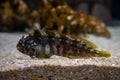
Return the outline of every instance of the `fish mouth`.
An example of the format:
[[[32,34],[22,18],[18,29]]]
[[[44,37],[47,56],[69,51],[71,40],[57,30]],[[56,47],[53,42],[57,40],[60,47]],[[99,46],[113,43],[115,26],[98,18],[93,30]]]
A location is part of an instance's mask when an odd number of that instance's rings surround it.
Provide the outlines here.
[[[23,53],[24,53],[24,51],[22,47],[21,48],[19,42],[16,46],[17,50]]]
[[[16,46],[17,50],[23,53],[26,53],[26,48],[25,50],[24,46],[21,45],[24,44],[19,42],[21,41],[19,41]]]

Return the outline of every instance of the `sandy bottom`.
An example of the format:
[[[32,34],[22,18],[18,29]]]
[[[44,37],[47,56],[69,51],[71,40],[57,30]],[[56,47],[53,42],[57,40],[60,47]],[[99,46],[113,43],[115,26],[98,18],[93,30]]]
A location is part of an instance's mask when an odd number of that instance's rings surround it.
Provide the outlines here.
[[[98,45],[101,50],[106,50],[111,52],[112,56],[113,57],[107,58],[100,58],[96,57],[92,58],[84,58],[70,59],[65,57],[53,55],[50,59],[32,59],[28,56],[23,54],[16,50],[16,46],[17,42],[22,36],[27,34],[19,33],[0,33],[0,77],[2,77],[1,80],[17,80],[15,79],[22,80],[33,80],[31,79],[38,80],[80,80],[84,79],[101,80],[120,80],[120,40],[120,28],[116,27],[117,28],[110,28],[110,30],[112,34],[112,38],[110,39],[103,38],[101,37],[97,37],[92,35],[88,35],[88,39],[92,41]]]

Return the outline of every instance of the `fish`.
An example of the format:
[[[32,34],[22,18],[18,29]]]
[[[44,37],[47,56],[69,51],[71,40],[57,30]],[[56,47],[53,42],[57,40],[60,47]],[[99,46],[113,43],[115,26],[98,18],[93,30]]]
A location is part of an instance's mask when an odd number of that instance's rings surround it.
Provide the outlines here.
[[[77,39],[74,38],[65,34],[60,34],[55,31],[44,30],[36,29],[34,31],[25,37],[23,36],[18,42],[16,46],[18,50],[24,54],[28,55],[32,58],[49,58],[53,55],[55,55],[71,58],[89,57],[109,57],[111,56],[110,52],[106,51],[99,51],[95,45],[95,44],[87,40],[81,38]]]

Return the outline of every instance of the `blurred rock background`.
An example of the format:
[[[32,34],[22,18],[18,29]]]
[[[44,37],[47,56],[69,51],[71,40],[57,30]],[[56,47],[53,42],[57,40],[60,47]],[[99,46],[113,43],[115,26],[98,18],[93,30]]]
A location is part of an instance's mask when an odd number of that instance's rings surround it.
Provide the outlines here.
[[[94,16],[106,23],[107,25],[111,26],[111,25],[113,26],[120,25],[120,13],[119,8],[120,10],[120,4],[119,6],[120,1],[118,0],[74,0],[76,1],[72,0],[66,0],[67,3],[75,10],[79,12],[86,13],[84,14],[89,14]],[[33,0],[35,1],[31,0],[23,0],[29,5],[31,6],[28,6],[32,9],[38,8],[36,7],[39,5],[35,4],[39,2],[39,0]]]
[[[66,0],[73,8],[74,9],[79,12],[86,13],[84,14],[89,14],[94,16],[106,23],[107,25],[111,25],[112,23],[111,8],[111,0],[75,0],[77,1],[71,0]]]
[[[92,15],[99,19],[109,26],[113,26],[120,25],[120,10],[119,12],[120,4],[119,6],[120,1],[118,0],[75,0],[77,1],[71,0],[66,0],[66,1],[75,11],[87,14]],[[12,27],[9,29],[15,28],[12,26],[16,26],[16,25],[20,28],[16,28],[19,29],[15,31],[23,31],[24,28],[28,26],[28,24],[25,24],[29,22],[30,23],[28,20],[26,23],[26,18],[27,20],[28,16],[25,16],[28,15],[30,11],[31,12],[38,9],[39,7],[39,5],[40,1],[38,0],[33,0],[35,1],[31,0],[0,0],[0,15],[4,13],[5,14],[4,16],[0,16],[0,25],[6,25],[4,26],[11,25],[8,27]],[[7,27],[1,26],[5,28]],[[7,20],[7,25],[6,23]],[[25,15],[23,15],[24,13]],[[21,26],[22,24],[22,28]],[[12,16],[13,15],[15,16]],[[1,19],[2,18],[4,19]],[[13,20],[10,20],[11,19]]]
[[[118,0],[75,0],[77,1],[71,0],[66,0],[73,8],[74,9],[77,11],[85,13],[90,14],[98,18],[99,19],[100,19],[108,25],[116,26],[117,24],[117,26],[120,25],[120,13],[119,8],[120,10],[120,4],[119,6],[120,1]]]

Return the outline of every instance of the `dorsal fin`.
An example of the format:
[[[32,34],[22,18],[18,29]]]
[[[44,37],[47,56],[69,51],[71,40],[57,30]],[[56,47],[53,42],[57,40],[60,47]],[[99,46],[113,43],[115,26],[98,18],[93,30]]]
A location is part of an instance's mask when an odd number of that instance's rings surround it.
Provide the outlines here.
[[[38,36],[46,36],[47,35],[44,31],[39,29],[35,29],[33,33],[33,35]]]

